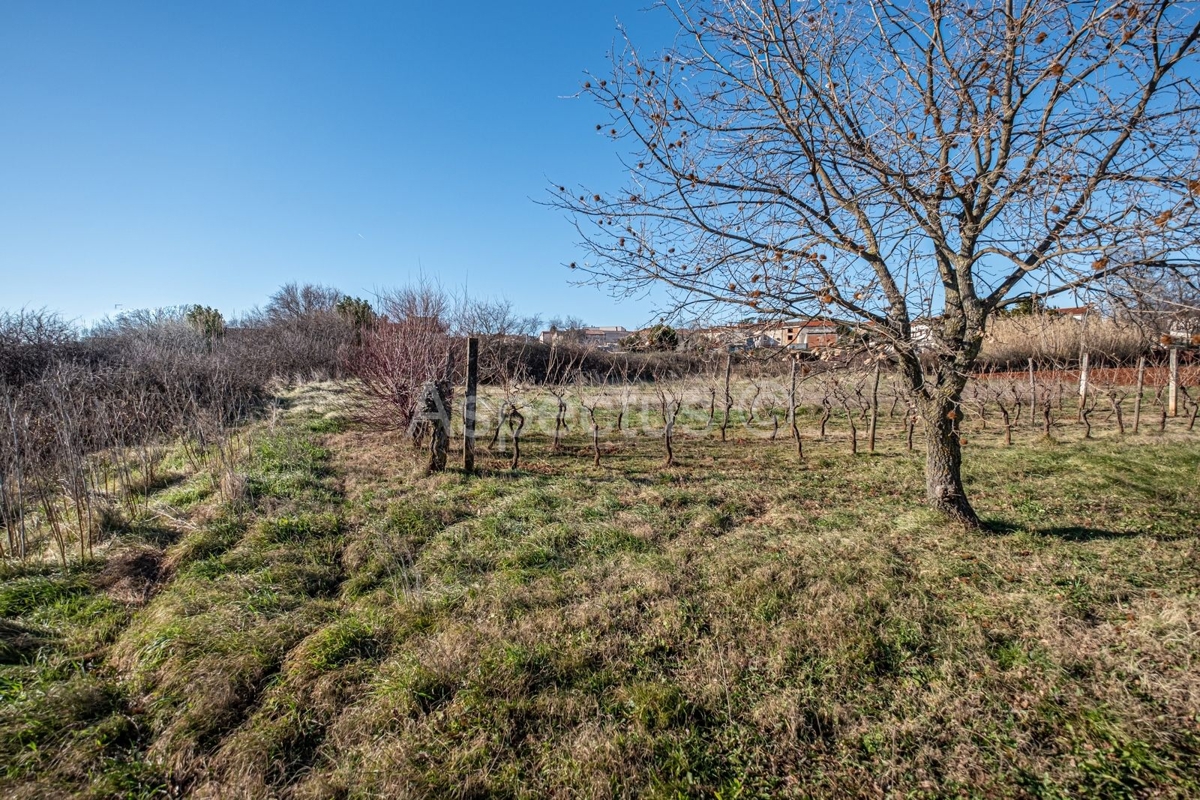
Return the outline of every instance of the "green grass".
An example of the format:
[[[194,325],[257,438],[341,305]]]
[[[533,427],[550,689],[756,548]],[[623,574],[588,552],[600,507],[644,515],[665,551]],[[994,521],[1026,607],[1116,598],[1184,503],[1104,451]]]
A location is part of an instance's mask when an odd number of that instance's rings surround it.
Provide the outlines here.
[[[1071,427],[1004,448],[996,431],[970,430],[966,481],[988,529],[966,533],[925,510],[920,454],[907,452],[893,422],[875,454],[849,455],[844,428],[833,424],[828,443],[808,441],[802,462],[787,441],[684,435],[677,444],[679,466],[663,471],[660,441],[606,435],[601,468],[592,467],[586,429],[577,425],[556,454],[543,430],[529,436],[521,470],[509,471],[503,454],[481,454],[481,475],[423,475],[397,439],[322,421],[321,400],[302,391],[272,430],[256,430],[246,472],[249,500],[231,504],[188,487],[215,485],[199,476],[161,490],[192,522],[163,551],[162,584],[147,596],[101,588],[114,560],[64,574],[47,566],[9,567],[0,588],[0,764],[0,795],[146,797],[183,793],[261,797],[498,796],[797,797],[818,795],[1107,797],[1200,794],[1200,643],[1200,440],[1181,434],[1081,440]]]

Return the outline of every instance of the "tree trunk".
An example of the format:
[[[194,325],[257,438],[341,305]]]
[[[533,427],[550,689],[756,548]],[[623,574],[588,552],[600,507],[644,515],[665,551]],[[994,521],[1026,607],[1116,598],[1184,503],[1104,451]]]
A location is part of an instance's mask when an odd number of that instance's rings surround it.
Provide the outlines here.
[[[1118,398],[1110,393],[1109,400],[1115,415],[1117,425],[1119,434],[1123,436],[1126,430],[1123,418],[1122,409],[1121,405],[1123,398]]]
[[[927,501],[933,508],[971,528],[980,528],[980,521],[966,496],[961,477],[962,453],[955,420],[950,417],[955,407],[952,402],[931,403],[924,413],[926,425],[926,459]]]

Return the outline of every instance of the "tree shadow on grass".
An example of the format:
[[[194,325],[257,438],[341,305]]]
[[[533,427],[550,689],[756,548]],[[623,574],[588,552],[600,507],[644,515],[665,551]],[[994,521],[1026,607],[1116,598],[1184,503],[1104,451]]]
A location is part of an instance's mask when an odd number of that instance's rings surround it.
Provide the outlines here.
[[[1136,531],[1116,531],[1080,526],[1062,526],[1036,529],[1031,532],[1036,536],[1057,538],[1065,541],[1080,542],[1103,540],[1113,540],[1134,538],[1145,535]]]
[[[1024,526],[1001,520],[990,520],[983,523],[983,532],[997,536],[1005,536],[1023,532],[1038,537],[1053,538],[1073,542],[1127,539],[1147,535],[1136,531],[1116,531],[1084,526],[1062,526],[1040,527]]]

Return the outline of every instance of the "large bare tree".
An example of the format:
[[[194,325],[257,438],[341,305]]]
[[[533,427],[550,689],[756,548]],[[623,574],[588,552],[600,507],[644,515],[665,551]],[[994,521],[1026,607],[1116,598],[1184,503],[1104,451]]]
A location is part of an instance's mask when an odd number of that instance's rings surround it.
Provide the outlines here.
[[[933,506],[973,527],[980,522],[963,490],[955,416],[990,313],[1017,298],[1104,285],[1132,266],[1185,267],[1198,241],[1195,201],[1200,185],[1197,151],[1197,4],[1164,0],[1153,4],[1002,0],[790,2],[783,0],[672,0],[665,6],[680,25],[675,45],[649,56],[627,42],[614,56],[611,74],[590,77],[582,88],[609,112],[597,131],[630,142],[629,183],[619,194],[555,186],[553,203],[570,211],[591,255],[575,267],[622,293],[666,284],[674,311],[707,303],[737,314],[850,318],[893,346],[905,384],[927,425],[927,498]],[[935,366],[923,373],[917,345],[932,347]],[[914,341],[914,328],[928,332],[928,343]]]

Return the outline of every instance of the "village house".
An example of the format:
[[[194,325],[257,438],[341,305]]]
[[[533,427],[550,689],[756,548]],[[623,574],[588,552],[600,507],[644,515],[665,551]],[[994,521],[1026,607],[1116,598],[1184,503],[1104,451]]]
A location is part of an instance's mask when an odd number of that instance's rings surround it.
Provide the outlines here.
[[[550,344],[559,340],[570,341],[591,347],[607,350],[618,348],[622,340],[631,334],[624,326],[603,326],[599,327],[589,327],[567,330],[559,330],[552,328],[540,334],[541,343]]]
[[[1049,310],[1054,312],[1064,317],[1067,317],[1077,322],[1081,322],[1091,314],[1095,313],[1095,308],[1090,305],[1067,308],[1054,308]]]
[[[830,320],[809,319],[811,320],[792,320],[772,324],[764,330],[764,334],[775,346],[808,352],[815,352],[827,347],[835,346],[839,340],[839,329],[837,324]]]
[[[811,319],[754,323],[744,323],[686,331],[688,338],[699,338],[721,347],[738,351],[780,347],[802,352],[818,353],[821,349],[836,345],[841,338],[838,324],[830,320]]]

